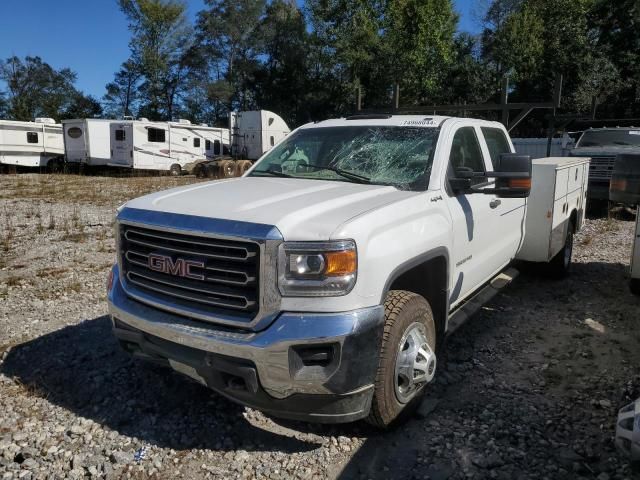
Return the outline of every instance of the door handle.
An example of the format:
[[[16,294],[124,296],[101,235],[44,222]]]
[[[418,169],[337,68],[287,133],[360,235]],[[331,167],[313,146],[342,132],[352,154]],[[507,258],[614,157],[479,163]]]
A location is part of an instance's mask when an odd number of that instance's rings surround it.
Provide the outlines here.
[[[492,200],[489,205],[490,205],[490,208],[493,209],[497,208],[500,204],[501,206],[501,200],[499,199],[494,199],[496,200]]]

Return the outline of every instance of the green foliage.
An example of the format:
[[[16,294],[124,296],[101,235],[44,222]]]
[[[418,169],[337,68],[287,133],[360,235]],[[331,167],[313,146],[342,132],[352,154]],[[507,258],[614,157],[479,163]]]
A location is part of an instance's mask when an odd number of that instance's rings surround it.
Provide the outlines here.
[[[139,89],[141,74],[140,70],[134,61],[128,60],[122,64],[121,69],[114,75],[114,80],[106,85],[106,93],[103,98],[103,103],[105,107],[105,114],[111,118],[122,118],[125,116],[136,116],[140,100],[140,94]]]
[[[119,6],[128,19],[132,37],[130,43],[132,53],[131,60],[144,78],[139,88],[142,101],[138,113],[159,120],[167,120],[173,118],[175,108],[181,89],[185,83],[190,64],[190,56],[195,41],[193,29],[187,19],[185,4],[177,0],[118,0]]]
[[[424,103],[438,96],[443,84],[444,74],[451,65],[454,54],[454,36],[458,20],[450,0],[397,0],[389,3],[386,14],[388,26],[386,38],[387,50],[392,56],[390,63],[393,79],[399,83],[404,97],[415,103]]]
[[[2,96],[5,110],[4,114],[9,118],[18,120],[31,121],[36,117],[49,117],[60,120],[81,111],[90,111],[98,115],[100,114],[99,104],[93,98],[85,96],[73,87],[77,75],[68,68],[56,70],[46,63],[39,57],[32,57],[28,56],[23,59],[14,56],[0,62],[0,80],[6,84],[7,90]]]

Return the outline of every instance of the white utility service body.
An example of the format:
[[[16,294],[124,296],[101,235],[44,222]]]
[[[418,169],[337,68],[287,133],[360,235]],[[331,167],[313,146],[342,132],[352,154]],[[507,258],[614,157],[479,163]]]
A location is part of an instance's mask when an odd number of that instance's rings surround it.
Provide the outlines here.
[[[260,157],[289,134],[290,130],[286,123],[281,117],[274,113],[266,110],[253,111],[231,112],[229,119],[230,124],[229,127],[232,137],[232,154],[236,157],[252,160],[256,160]]]
[[[229,131],[225,129],[192,124],[186,120],[175,122],[150,122],[145,119],[116,121],[110,124],[110,137],[111,151],[110,166],[150,170],[175,170],[179,171],[187,164],[198,160],[211,159],[229,152],[230,144]]]
[[[484,301],[515,275],[502,273],[516,257],[524,240],[527,207],[552,204],[554,198],[527,197],[531,176],[531,159],[516,155],[504,125],[481,120],[432,116],[363,115],[308,124],[290,133],[240,178],[188,186],[151,194],[125,203],[116,215],[118,258],[109,284],[108,301],[115,334],[127,352],[166,363],[235,401],[288,418],[328,422],[345,422],[367,417],[378,426],[389,426],[434,377],[438,347],[479,297]],[[570,204],[565,217],[583,218],[578,205]]]
[[[110,132],[110,124],[115,120],[101,119],[85,119],[80,119],[62,120],[63,128],[66,163],[92,166],[105,166],[109,164],[111,155]]]
[[[530,201],[527,208],[525,232],[523,243],[516,259],[534,262],[547,262],[557,255],[564,245],[568,229],[580,230],[584,222],[586,211],[586,199],[588,184],[589,158],[569,157],[551,157],[532,160],[532,181]],[[576,212],[572,218],[571,212]]]
[[[51,166],[49,162],[61,162],[64,152],[62,126],[50,118],[38,118],[33,122],[0,120],[0,164],[27,167],[44,167]]]

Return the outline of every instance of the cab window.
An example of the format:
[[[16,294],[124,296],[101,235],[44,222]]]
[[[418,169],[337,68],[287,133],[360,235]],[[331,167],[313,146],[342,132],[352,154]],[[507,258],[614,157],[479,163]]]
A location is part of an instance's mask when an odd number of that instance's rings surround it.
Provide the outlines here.
[[[512,153],[509,143],[503,131],[497,128],[482,127],[481,130],[484,136],[489,152],[494,169],[498,167],[501,154]]]
[[[455,133],[450,154],[450,175],[455,175],[455,173],[460,171],[480,173],[486,173],[482,151],[474,127],[462,127]],[[472,184],[484,183],[487,178],[472,178]]]

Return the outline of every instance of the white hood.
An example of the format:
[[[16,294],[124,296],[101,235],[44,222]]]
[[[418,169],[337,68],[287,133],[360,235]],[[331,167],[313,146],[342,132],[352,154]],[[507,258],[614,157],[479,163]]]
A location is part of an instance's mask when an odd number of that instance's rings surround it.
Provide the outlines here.
[[[155,193],[128,202],[125,207],[271,225],[276,226],[286,240],[327,240],[338,227],[356,216],[388,204],[413,196],[416,192],[400,191],[390,186],[380,186],[333,181],[280,178],[244,177],[223,181],[203,183]]]

